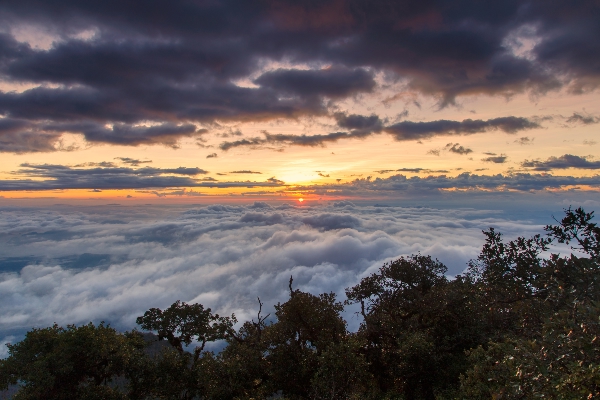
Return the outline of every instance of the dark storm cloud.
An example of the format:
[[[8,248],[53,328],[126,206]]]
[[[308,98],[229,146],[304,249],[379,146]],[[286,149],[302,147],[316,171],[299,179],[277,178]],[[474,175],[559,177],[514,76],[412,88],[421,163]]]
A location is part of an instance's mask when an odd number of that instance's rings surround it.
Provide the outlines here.
[[[362,134],[377,133],[383,129],[383,123],[377,115],[364,116],[356,114],[334,113],[334,117],[339,127],[351,130],[352,133],[357,134],[364,133]]]
[[[130,189],[184,187],[275,187],[285,185],[280,181],[272,178],[264,182],[217,182],[213,177],[193,178],[200,175],[209,173],[201,168],[155,168],[147,167],[134,169],[126,167],[88,168],[78,168],[61,165],[37,164],[22,164],[21,169],[12,173],[20,177],[18,179],[0,180],[0,191],[27,190],[74,189]]]
[[[321,96],[326,96],[332,98],[336,98],[345,97],[360,92],[371,92],[375,86],[375,82],[371,73],[362,69],[357,69],[353,70],[341,67],[319,70],[299,70],[295,69],[291,70],[280,69],[266,73],[257,78],[254,82],[262,86],[277,90],[284,94],[306,97]]]
[[[0,134],[0,152],[20,153],[39,152],[49,152],[59,150],[60,140],[61,134],[42,134],[34,132],[21,132],[15,133]]]
[[[219,120],[250,121],[326,114],[326,98],[339,99],[375,90],[375,73],[405,81],[408,89],[438,98],[440,107],[455,103],[456,96],[479,94],[508,96],[525,92],[538,95],[566,86],[574,93],[590,92],[600,85],[600,45],[591,38],[600,36],[597,2],[583,0],[548,4],[541,0],[513,0],[491,3],[468,0],[458,2],[404,1],[304,1],[254,2],[227,0],[206,2],[158,1],[142,5],[111,0],[100,3],[60,0],[45,2],[33,0],[6,0],[0,3],[0,74],[6,82],[33,83],[41,86],[21,92],[0,92],[0,114],[37,123],[98,125],[81,130],[88,141],[131,145],[159,143],[174,146],[179,138],[199,133],[178,125],[178,129],[165,124],[211,123]],[[497,128],[508,132],[526,129],[491,120],[457,124],[400,123],[385,129],[399,140],[442,134],[465,134]],[[0,150],[18,152],[55,150],[58,131],[49,132],[33,129],[3,135]],[[55,41],[49,49],[40,49],[18,42],[10,33],[28,29],[50,34]],[[523,40],[532,40],[534,46],[524,57],[518,53]],[[135,128],[141,121],[153,121],[164,128]],[[287,68],[264,72],[271,62],[284,62]],[[259,87],[242,87],[234,84],[238,79],[254,81]],[[340,120],[350,132],[366,130]],[[42,135],[38,142],[27,135]],[[378,126],[369,126],[370,131],[377,132]],[[100,129],[109,124],[113,129]]]
[[[257,137],[229,142],[222,142],[219,147],[223,150],[228,150],[232,148],[243,146],[258,147],[268,145],[304,146],[311,147],[324,146],[328,143],[336,142],[342,139],[359,138],[365,138],[375,133],[381,132],[383,128],[383,122],[375,115],[365,116],[356,114],[334,113],[333,115],[339,127],[349,129],[350,132],[341,131],[326,134],[308,135],[274,134],[263,131],[264,138]]]
[[[220,149],[226,151],[232,148],[243,146],[253,146],[276,145],[299,146],[312,147],[325,146],[325,144],[339,141],[340,139],[357,138],[364,138],[370,136],[371,132],[354,131],[352,132],[335,132],[326,134],[308,135],[276,134],[264,133],[264,138],[257,137],[230,142],[224,142],[219,145]]]
[[[9,118],[0,118],[0,135],[4,135],[9,134],[21,132],[24,129],[28,128],[30,125],[29,121]]]
[[[600,44],[595,40],[588,40],[592,37],[597,37],[600,33],[600,23],[598,17],[598,2],[581,0],[573,3],[554,3],[550,5],[542,1],[535,1],[536,8],[542,12],[537,33],[544,39],[533,48],[533,53],[540,64],[566,75],[569,79],[569,88],[574,93],[582,93],[595,88],[600,84],[597,66],[600,62]]]
[[[350,115],[336,113],[334,116],[339,126],[351,129],[350,132],[334,132],[326,134],[308,135],[274,134],[263,132],[264,138],[257,137],[229,142],[223,142],[218,146],[224,151],[237,147],[245,146],[256,147],[268,145],[307,146],[312,147],[321,146],[344,139],[365,138],[383,131],[391,134],[394,139],[399,141],[408,140],[418,140],[443,135],[467,135],[497,130],[511,134],[516,132],[541,127],[538,123],[522,117],[503,117],[487,120],[473,120],[469,119],[461,121],[441,120],[426,122],[420,122],[404,121],[384,128],[379,117],[372,115],[368,117],[354,114]],[[451,143],[447,150],[460,154],[467,154],[473,150],[458,145],[453,147]]]
[[[600,169],[600,161],[590,161],[584,157],[581,157],[569,154],[566,154],[559,157],[549,157],[546,161],[536,160],[525,160],[521,165],[526,168],[532,168],[537,171],[547,171],[555,169],[566,169],[570,168],[583,169]]]
[[[143,144],[162,144],[177,148],[177,141],[183,137],[197,136],[206,133],[206,129],[198,129],[192,124],[185,124],[163,123],[153,126],[133,126],[129,124],[117,123],[109,127],[93,122],[62,122],[58,123],[45,121],[41,122],[29,122],[23,119],[1,118],[0,123],[0,151],[11,152],[55,151],[60,149],[59,137],[65,132],[69,133],[82,134],[89,143],[104,143],[135,146]]]
[[[468,190],[475,191],[482,190],[487,191],[491,190],[496,191],[514,190],[521,191],[543,190],[560,188],[564,186],[585,185],[600,187],[600,175],[589,177],[555,176],[548,174],[537,174],[521,173],[509,175],[482,175],[463,173],[455,177],[449,177],[444,175],[423,177],[399,175],[383,178],[369,179],[371,178],[357,179],[347,184],[306,187],[305,190],[311,189],[316,190],[327,190],[341,195],[364,196],[383,196],[387,195],[393,198],[400,193],[411,195],[433,194],[442,190]]]
[[[0,93],[0,112],[15,117],[32,120],[77,121],[83,126],[91,120],[117,121],[117,125],[123,123],[133,123],[141,121],[188,120],[211,122],[216,119],[227,120],[254,120],[278,118],[290,118],[305,114],[316,114],[325,112],[321,103],[299,99],[280,99],[276,91],[238,87],[230,83],[201,83],[182,86],[170,86],[162,82],[155,85],[147,84],[130,91],[106,90],[85,87],[61,88],[56,89],[41,87],[28,90],[21,93]],[[92,130],[90,140],[99,140],[110,135]]]
[[[175,146],[177,139],[194,135],[197,131],[196,126],[192,124],[177,125],[169,123],[165,123],[158,126],[144,127],[133,127],[123,124],[115,125],[110,129],[96,129],[84,130],[83,133],[87,141],[125,145],[134,145],[160,143]]]
[[[524,130],[539,128],[539,124],[526,118],[509,116],[511,117],[503,117],[486,120],[477,120],[467,119],[462,121],[440,120],[425,122],[421,122],[405,121],[386,127],[385,131],[389,133],[397,140],[415,140],[428,138],[439,135],[468,135],[496,130],[512,134]]]
[[[29,121],[21,119],[5,118],[0,118],[0,152],[24,153],[27,152],[41,152],[56,151],[61,136],[59,133],[37,132]]]

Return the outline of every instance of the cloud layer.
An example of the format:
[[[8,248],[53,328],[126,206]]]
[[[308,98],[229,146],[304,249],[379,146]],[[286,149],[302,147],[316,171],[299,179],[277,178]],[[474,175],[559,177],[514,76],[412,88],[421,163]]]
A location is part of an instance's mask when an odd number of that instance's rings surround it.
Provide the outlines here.
[[[539,0],[510,1],[484,5],[474,0],[452,2],[411,0],[402,2],[321,1],[246,2],[238,0],[222,0],[209,2],[157,1],[142,8],[111,0],[95,5],[66,0],[48,2],[5,0],[0,6],[0,75],[6,84],[25,84],[28,90],[0,92],[0,151],[18,153],[52,151],[60,148],[59,138],[66,132],[82,134],[88,142],[126,145],[161,144],[176,146],[179,139],[205,134],[203,125],[221,121],[263,121],[268,119],[326,115],[336,118],[332,102],[375,91],[379,75],[391,82],[403,81],[407,90],[439,99],[440,108],[454,103],[459,95],[511,95],[527,92],[536,96],[566,87],[572,94],[594,91],[600,84],[600,47],[591,39],[600,33],[596,2],[588,0],[551,3]],[[536,126],[510,116],[488,120],[400,122],[385,128],[398,140],[416,139],[441,134],[468,134],[496,129],[512,132]],[[349,132],[320,138],[320,143],[382,130],[375,120],[360,122],[341,118],[337,122]],[[597,118],[574,113],[570,122],[587,124],[597,122]],[[270,140],[290,142],[290,138],[273,136]],[[311,139],[301,138],[298,143],[311,143]]]
[[[454,177],[445,175],[446,170],[431,170],[419,168],[408,168],[374,171],[380,174],[395,172],[426,173],[431,175],[421,177],[399,174],[384,178],[358,178],[352,181],[317,185],[289,185],[275,177],[268,178],[262,181],[221,181],[211,177],[201,177],[209,172],[197,167],[162,168],[148,167],[135,168],[129,167],[119,167],[110,162],[102,162],[76,166],[41,164],[21,164],[21,169],[12,172],[16,179],[0,180],[0,191],[50,190],[65,189],[179,189],[175,192],[152,192],[158,195],[164,196],[170,194],[184,195],[186,188],[271,188],[273,194],[291,187],[295,190],[309,193],[339,196],[352,196],[365,199],[383,197],[395,198],[399,194],[410,196],[436,195],[448,190],[479,191],[540,191],[567,188],[578,185],[585,185],[594,188],[600,187],[600,175],[583,177],[563,176],[556,176],[546,173],[519,173],[490,175],[479,175],[465,172]],[[598,163],[575,156],[567,155],[558,158],[551,158],[546,161],[526,161],[521,165],[539,171],[570,168],[600,169]],[[450,143],[445,148],[462,155],[472,152],[457,143]],[[497,155],[481,159],[488,162],[505,163],[507,155]],[[234,175],[261,175],[259,171],[239,170],[228,173]],[[136,165],[141,161],[125,159],[124,163]],[[329,177],[317,170],[320,176]],[[189,192],[195,196],[199,193]]]
[[[526,168],[531,168],[537,171],[548,171],[556,169],[566,169],[570,168],[587,169],[595,170],[600,169],[600,161],[590,161],[585,157],[581,157],[569,154],[558,157],[549,157],[546,161],[536,160],[525,160],[521,165]]]
[[[246,146],[257,147],[267,145],[307,146],[311,147],[320,146],[343,139],[359,138],[361,139],[383,131],[389,134],[397,141],[428,139],[435,136],[468,135],[498,130],[511,134],[522,131],[541,127],[538,123],[522,117],[504,117],[485,120],[477,120],[467,119],[462,121],[440,120],[425,122],[404,121],[388,126],[383,126],[383,122],[376,115],[366,116],[353,114],[347,115],[337,112],[334,116],[340,128],[349,128],[351,131],[342,131],[325,134],[309,135],[272,134],[263,131],[264,138],[257,137],[221,143],[219,147],[225,151],[235,147]],[[459,148],[449,148],[452,152],[463,154],[467,149],[462,149],[463,153]]]
[[[85,189],[139,189],[185,187],[275,187],[284,186],[283,182],[270,178],[263,182],[249,181],[228,181],[219,182],[212,177],[197,178],[197,176],[207,174],[205,170],[195,167],[163,168],[145,167],[141,168],[117,167],[109,164],[101,163],[101,166],[94,168],[85,168],[60,165],[38,164],[22,164],[20,169],[12,173],[23,178],[20,179],[0,180],[0,190],[8,191],[19,190]],[[142,161],[127,159],[123,162],[132,165],[138,165]]]
[[[235,312],[243,320],[255,314],[257,295],[268,307],[286,298],[288,278],[293,274],[296,287],[315,293],[333,291],[341,295],[343,290],[390,259],[420,251],[438,258],[448,265],[450,274],[460,273],[469,259],[476,256],[483,241],[481,230],[493,225],[510,236],[538,232],[542,227],[529,221],[511,221],[498,212],[472,209],[458,209],[451,212],[429,208],[358,206],[348,201],[299,208],[285,204],[278,206],[260,202],[244,206],[218,204],[202,207],[59,207],[36,209],[5,208],[0,210],[0,245],[4,250],[0,259],[0,337],[20,334],[34,326],[106,320],[122,329],[132,329],[136,317],[151,307],[166,307],[176,300],[202,303],[220,312]]]

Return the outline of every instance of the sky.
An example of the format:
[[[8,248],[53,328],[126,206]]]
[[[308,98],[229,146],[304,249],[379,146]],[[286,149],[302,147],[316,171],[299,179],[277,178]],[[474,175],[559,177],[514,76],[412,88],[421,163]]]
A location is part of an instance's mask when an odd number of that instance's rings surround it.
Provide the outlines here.
[[[57,198],[77,203],[119,198],[132,203],[171,196],[172,201],[197,201],[196,196],[249,196],[321,199],[408,197],[410,192],[598,190],[598,148],[600,61],[600,8],[596,1],[505,1],[492,4],[475,1],[197,1],[104,2],[6,0],[0,6],[0,194],[4,199]]]
[[[144,1],[2,0],[0,8],[0,342],[14,340],[32,326],[105,320],[130,330],[137,315],[150,307],[165,307],[175,300],[199,301],[220,311],[254,316],[258,294],[268,304],[284,300],[290,273],[304,290],[338,292],[393,258],[419,251],[441,258],[452,276],[462,271],[484,242],[481,230],[493,225],[511,237],[539,232],[570,205],[600,210],[600,41],[600,7],[597,1],[508,0],[499,2],[453,1],[269,0]]]

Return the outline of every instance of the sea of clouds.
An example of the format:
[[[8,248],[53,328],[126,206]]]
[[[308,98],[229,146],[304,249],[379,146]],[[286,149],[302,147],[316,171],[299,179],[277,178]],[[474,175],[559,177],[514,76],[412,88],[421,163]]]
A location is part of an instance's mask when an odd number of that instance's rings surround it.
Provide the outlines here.
[[[60,205],[44,208],[0,207],[0,344],[17,340],[30,328],[49,326],[55,322],[61,325],[105,321],[122,330],[134,329],[136,317],[152,307],[166,308],[176,300],[201,303],[222,314],[235,313],[241,322],[256,316],[259,295],[268,313],[277,302],[287,300],[289,276],[294,277],[294,287],[315,294],[333,291],[343,301],[344,289],[355,284],[363,277],[376,271],[385,262],[419,252],[436,257],[447,265],[449,277],[461,273],[469,259],[476,258],[484,241],[482,230],[494,227],[510,238],[543,232],[543,222],[524,216],[512,217],[503,211],[471,208],[438,209],[427,207],[407,207],[362,204],[340,201],[305,206],[260,202],[244,205],[221,204],[186,206],[124,206],[112,205],[83,207]],[[359,322],[350,307],[346,313],[350,329],[356,329]],[[2,346],[0,356],[6,356],[6,348]],[[548,214],[545,223],[553,222]]]

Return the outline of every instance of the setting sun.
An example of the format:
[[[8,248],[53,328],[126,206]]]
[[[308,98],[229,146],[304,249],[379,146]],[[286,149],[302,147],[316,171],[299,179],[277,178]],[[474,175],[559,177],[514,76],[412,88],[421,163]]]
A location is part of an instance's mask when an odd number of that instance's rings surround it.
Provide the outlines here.
[[[303,202],[305,200],[303,198],[299,198],[298,200],[299,202]]]

